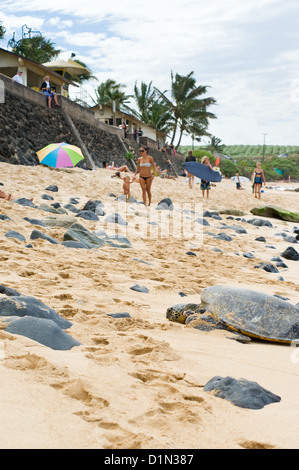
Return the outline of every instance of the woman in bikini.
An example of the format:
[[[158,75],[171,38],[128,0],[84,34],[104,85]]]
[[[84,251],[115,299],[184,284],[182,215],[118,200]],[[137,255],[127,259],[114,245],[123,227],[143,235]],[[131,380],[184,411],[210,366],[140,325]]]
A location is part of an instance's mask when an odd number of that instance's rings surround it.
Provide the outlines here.
[[[143,202],[146,206],[146,196],[148,196],[148,204],[150,207],[151,201],[151,187],[155,172],[157,171],[155,163],[152,156],[148,155],[148,151],[149,151],[148,147],[141,147],[140,149],[141,157],[139,157],[137,163],[137,167],[134,175],[133,180],[135,179],[138,172],[140,172],[139,176],[139,180],[142,191]],[[151,168],[153,168],[153,173],[152,175]]]
[[[262,184],[264,181],[264,185],[266,183],[265,178],[264,172],[261,167],[261,163],[259,162],[257,162],[256,167],[253,172],[252,175],[252,182],[254,186],[254,190],[255,198],[261,198],[261,190]]]

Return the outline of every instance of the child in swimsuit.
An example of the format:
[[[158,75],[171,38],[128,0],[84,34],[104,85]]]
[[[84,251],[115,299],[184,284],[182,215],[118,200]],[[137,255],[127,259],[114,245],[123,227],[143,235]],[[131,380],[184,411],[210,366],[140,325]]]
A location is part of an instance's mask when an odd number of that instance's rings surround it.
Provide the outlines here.
[[[210,182],[202,179],[201,182],[201,187],[203,198],[206,190],[207,199],[208,197],[209,199],[209,191],[211,187]],[[205,156],[201,159],[201,163],[208,166],[211,170],[213,170],[212,166],[211,166],[209,158],[206,156]]]
[[[128,202],[129,201],[131,196],[130,187],[131,181],[129,176],[125,176],[127,177],[124,177],[124,181],[123,186],[124,195],[126,196],[126,202]]]

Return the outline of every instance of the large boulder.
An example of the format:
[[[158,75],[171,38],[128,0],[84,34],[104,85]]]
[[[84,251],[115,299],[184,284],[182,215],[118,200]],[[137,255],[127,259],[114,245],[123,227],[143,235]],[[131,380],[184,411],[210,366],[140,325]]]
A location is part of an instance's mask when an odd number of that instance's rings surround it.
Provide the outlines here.
[[[266,217],[275,218],[287,221],[294,222],[299,222],[299,214],[298,212],[294,212],[274,206],[265,206],[263,207],[253,208],[250,212],[255,215]]]

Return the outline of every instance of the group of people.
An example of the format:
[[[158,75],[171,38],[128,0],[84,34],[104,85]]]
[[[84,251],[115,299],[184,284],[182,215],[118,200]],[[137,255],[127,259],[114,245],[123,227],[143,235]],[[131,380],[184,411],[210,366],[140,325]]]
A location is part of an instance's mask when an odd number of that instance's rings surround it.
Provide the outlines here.
[[[49,108],[51,108],[52,100],[53,99],[56,106],[58,107],[60,106],[57,99],[57,95],[51,88],[49,76],[45,76],[42,83],[40,87],[40,91],[47,97],[47,103]],[[22,85],[23,85],[22,74],[24,73],[20,70],[18,70],[16,74],[12,78],[13,81]]]

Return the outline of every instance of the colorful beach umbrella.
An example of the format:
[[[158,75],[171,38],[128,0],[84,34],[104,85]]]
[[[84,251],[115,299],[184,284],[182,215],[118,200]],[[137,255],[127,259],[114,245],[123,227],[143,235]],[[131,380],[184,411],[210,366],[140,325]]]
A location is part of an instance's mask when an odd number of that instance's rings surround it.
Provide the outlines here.
[[[37,152],[36,151],[39,161],[43,164],[55,168],[72,167],[77,166],[78,162],[84,159],[80,148],[76,146],[63,142],[61,143],[56,143],[50,144]]]

